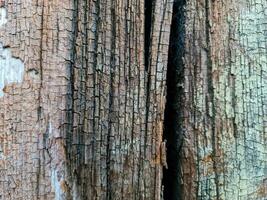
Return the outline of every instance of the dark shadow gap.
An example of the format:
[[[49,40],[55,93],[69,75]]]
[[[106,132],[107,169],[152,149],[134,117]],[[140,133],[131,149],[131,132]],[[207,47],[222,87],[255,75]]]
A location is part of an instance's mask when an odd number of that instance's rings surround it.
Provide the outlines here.
[[[163,139],[166,140],[167,154],[167,161],[168,169],[164,168],[163,173],[163,184],[164,190],[163,194],[165,200],[178,200],[182,199],[183,194],[181,166],[181,150],[183,143],[183,120],[184,94],[184,89],[183,85],[184,81],[184,64],[183,59],[185,52],[185,6],[186,0],[174,0],[173,14],[171,28],[170,40],[168,56],[167,79],[167,97],[165,112],[164,128]]]
[[[145,19],[145,36],[144,40],[145,46],[144,50],[145,50],[144,54],[145,58],[145,70],[148,71],[149,67],[149,58],[151,57],[150,54],[151,37],[152,23],[152,19],[153,1],[155,0],[145,0],[145,15],[144,13]]]

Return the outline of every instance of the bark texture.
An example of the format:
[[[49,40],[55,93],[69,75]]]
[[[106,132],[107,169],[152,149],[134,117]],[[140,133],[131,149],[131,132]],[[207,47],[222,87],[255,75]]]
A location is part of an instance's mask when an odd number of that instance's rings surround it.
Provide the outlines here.
[[[150,7],[145,10],[144,1],[134,0],[129,1],[111,0],[70,0],[29,0],[25,1],[7,0],[1,2],[1,8],[6,15],[1,21],[0,40],[1,65],[0,74],[7,79],[0,82],[3,94],[0,101],[0,199],[6,200],[25,199],[161,199],[161,191],[162,167],[165,163],[165,151],[162,136],[163,113],[165,101],[167,59],[172,5],[170,0],[146,2]],[[6,63],[10,63],[12,59],[21,61],[19,69],[23,72],[23,79],[18,79],[15,66],[10,77],[5,77],[9,72]],[[9,51],[9,57],[2,57],[2,51]]]
[[[184,39],[182,44],[184,48],[183,57],[183,62],[174,60],[174,67],[177,71],[176,80],[183,89],[175,89],[179,99],[172,98],[173,102],[183,105],[172,109],[183,113],[179,121],[181,127],[176,133],[180,140],[176,143],[177,147],[182,146],[176,150],[176,156],[180,163],[175,170],[178,172],[178,182],[180,192],[172,190],[175,199],[190,199],[260,200],[267,199],[267,151],[266,147],[267,119],[267,67],[266,58],[267,2],[259,0],[227,0],[223,1],[215,0],[189,0],[184,3],[183,8],[185,12],[185,21],[179,25],[184,32],[185,37],[180,37],[177,33],[178,38]],[[183,96],[178,92],[183,91]],[[179,73],[183,75],[178,77]]]
[[[0,200],[33,199],[81,200],[88,199],[140,199],[155,200],[162,199],[173,200],[215,199],[220,200],[267,200],[267,55],[267,2],[263,0],[175,0],[174,7],[172,0],[20,0],[0,0]],[[166,140],[167,153],[166,157],[164,140]],[[164,112],[166,120],[163,127]],[[165,110],[165,96],[167,101]]]

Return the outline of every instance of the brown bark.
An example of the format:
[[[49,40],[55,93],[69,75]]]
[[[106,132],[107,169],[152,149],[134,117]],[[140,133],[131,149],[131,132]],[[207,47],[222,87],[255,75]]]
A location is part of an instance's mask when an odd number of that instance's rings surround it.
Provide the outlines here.
[[[151,27],[145,35],[145,16],[144,1],[119,1],[115,0],[55,1],[40,0],[25,1],[7,0],[4,7],[7,11],[8,22],[1,27],[1,42],[4,48],[8,47],[14,59],[18,57],[24,64],[24,72],[23,81],[19,83],[12,82],[5,86],[4,95],[0,100],[0,141],[1,148],[0,169],[1,173],[0,194],[2,199],[157,199],[161,198],[161,182],[164,151],[162,147],[162,131],[167,57],[169,33],[172,5],[171,1],[154,1],[149,22]],[[149,51],[149,58],[145,67],[144,50]],[[145,39],[150,41],[145,49]],[[151,38],[145,38],[146,34]]]
[[[171,0],[124,1],[120,0],[53,0],[1,0],[0,5],[0,199],[138,199],[163,199],[176,199],[192,200],[197,199],[258,200],[267,198],[266,127],[267,68],[266,51],[266,13],[267,3],[262,0],[175,0],[174,5]],[[165,96],[167,100],[165,109]],[[166,159],[165,144],[167,149]]]

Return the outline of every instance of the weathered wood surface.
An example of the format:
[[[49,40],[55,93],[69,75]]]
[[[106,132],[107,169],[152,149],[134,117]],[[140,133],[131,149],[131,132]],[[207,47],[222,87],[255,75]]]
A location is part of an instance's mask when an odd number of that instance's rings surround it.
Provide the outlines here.
[[[172,2],[168,0],[145,1],[99,0],[94,1],[86,0],[53,0],[1,0],[0,6],[0,199],[160,199],[162,195],[162,166],[166,164],[164,144],[162,137],[167,139],[167,159],[169,167],[164,173],[164,185],[166,193],[165,199],[263,200],[267,199],[267,151],[266,147],[267,123],[267,59],[266,54],[267,2],[263,0],[175,0],[170,46],[169,42],[170,24],[172,14]],[[168,61],[168,101],[165,108],[167,59]],[[164,110],[166,115],[164,136],[162,136]]]
[[[165,160],[162,139],[163,112],[165,103],[165,82],[172,4],[169,0],[156,0],[153,4],[150,38],[149,59],[145,66],[144,51],[145,25],[144,1],[98,0],[94,1],[88,0],[52,0],[7,0],[1,2],[1,8],[7,15],[1,20],[0,35],[0,76],[6,76],[0,83],[1,94],[0,101],[0,200],[31,199],[161,199],[161,190],[162,166]],[[12,59],[20,64],[19,69],[23,74],[23,80],[19,76],[16,69],[5,68],[12,65]],[[9,57],[3,57],[3,50],[9,52]],[[5,75],[10,73],[14,73],[10,78]]]
[[[267,61],[266,57],[267,1],[257,0],[189,0],[184,3],[185,15],[184,31],[184,52],[183,63],[179,67],[183,66],[179,81],[183,94],[177,102],[181,102],[181,107],[177,110],[183,113],[180,122],[183,126],[178,133],[182,144],[179,154],[180,166],[178,166],[179,176],[180,199],[193,200],[191,199],[260,200],[267,199],[267,128]]]

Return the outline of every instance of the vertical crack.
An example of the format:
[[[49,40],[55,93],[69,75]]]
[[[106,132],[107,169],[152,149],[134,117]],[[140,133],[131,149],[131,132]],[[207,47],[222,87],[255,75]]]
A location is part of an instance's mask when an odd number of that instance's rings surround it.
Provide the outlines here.
[[[106,181],[107,187],[106,198],[107,200],[111,200],[112,198],[112,189],[111,164],[112,159],[111,157],[112,145],[112,141],[113,133],[112,128],[114,121],[113,117],[114,113],[114,102],[115,82],[116,60],[116,8],[116,1],[112,1],[111,6],[111,17],[112,27],[111,32],[112,36],[111,45],[111,50],[110,65],[111,63],[110,70],[110,75],[109,102],[109,111],[108,116],[109,120],[108,123],[107,144],[106,152],[107,156],[106,163]]]
[[[152,12],[153,14],[154,1],[156,0],[145,0],[145,9],[144,11],[145,23],[144,48],[145,52],[144,53],[145,59],[144,57],[145,65],[145,69],[146,77],[145,82],[146,98],[145,103],[146,101],[145,110],[146,111],[145,118],[145,129],[144,144],[148,144],[147,143],[148,137],[148,127],[149,115],[150,101],[150,97],[151,77],[150,61],[151,55],[151,42],[152,38],[151,34],[152,30],[152,23],[153,17]],[[145,145],[144,148],[144,157],[146,157],[147,146]],[[146,186],[144,192],[146,196]],[[144,182],[144,185],[146,185],[146,182]]]
[[[153,1],[155,0],[145,0],[145,45],[145,70],[148,71],[149,67],[150,50],[151,42],[152,19],[152,13]]]
[[[145,82],[146,94],[146,111],[145,122],[146,120],[145,127],[145,134],[144,143],[147,144],[148,123],[149,114],[150,102],[150,97],[151,77],[150,61],[151,55],[151,44],[152,36],[151,32],[152,32],[153,17],[152,12],[153,14],[154,1],[156,0],[145,0],[145,11],[144,15],[145,19],[145,26],[144,45],[144,50],[145,50],[144,54],[146,78]],[[146,145],[144,151],[144,156],[146,156]]]
[[[38,103],[39,105],[37,109],[37,117],[38,115],[37,121],[39,121],[41,117],[42,111],[42,99],[41,101],[43,82],[43,48],[44,30],[44,10],[45,8],[44,1],[42,1],[42,5],[41,18],[41,25],[40,36],[41,34],[40,43],[40,52],[39,57],[40,75],[40,87],[38,93]]]
[[[185,51],[185,8],[186,0],[175,0],[173,7],[173,14],[171,28],[170,40],[168,57],[167,78],[167,92],[165,114],[164,128],[163,139],[166,140],[167,156],[167,164],[168,168],[164,168],[163,173],[163,177],[164,199],[169,200],[175,200],[182,199],[183,193],[182,187],[181,156],[181,149],[183,144],[184,136],[182,124],[183,124],[183,112],[182,108],[184,107],[183,103],[184,89],[183,85],[184,81],[184,64],[183,59]]]
[[[71,158],[72,156],[73,151],[72,146],[73,141],[74,123],[74,116],[75,108],[74,104],[75,98],[74,100],[75,90],[75,69],[77,53],[76,47],[76,43],[78,35],[78,21],[79,1],[77,0],[73,0],[72,3],[73,8],[72,13],[72,20],[71,31],[70,35],[71,35],[69,55],[70,59],[65,61],[68,61],[67,70],[68,84],[67,84],[66,107],[67,108],[66,115],[66,126],[64,129],[64,136],[66,140],[65,152],[67,163],[66,162],[68,182],[71,183],[69,187],[73,187],[73,182],[77,181],[77,175],[75,167],[74,169],[75,164],[75,160]],[[71,193],[69,189],[66,193],[66,199],[72,199],[73,195],[76,195]]]

